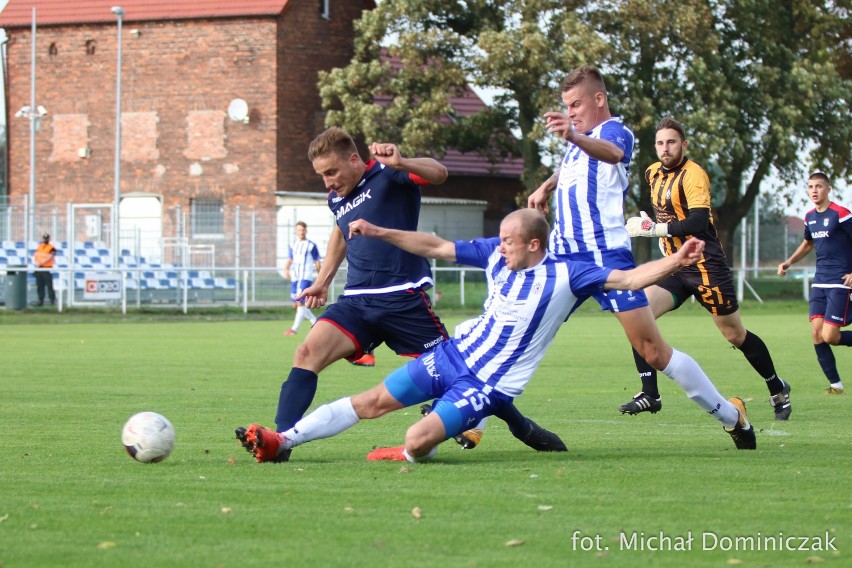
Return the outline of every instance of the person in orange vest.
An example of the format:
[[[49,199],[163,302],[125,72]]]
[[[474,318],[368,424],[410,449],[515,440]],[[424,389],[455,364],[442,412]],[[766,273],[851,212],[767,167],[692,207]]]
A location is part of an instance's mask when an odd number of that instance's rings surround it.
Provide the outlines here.
[[[50,235],[46,233],[42,236],[42,241],[38,246],[33,257],[34,264],[36,268],[53,268],[56,254],[56,249],[50,242]],[[43,306],[45,297],[45,289],[47,292],[51,305],[55,305],[56,297],[53,285],[53,279],[51,271],[47,270],[40,270],[35,272],[37,286],[38,300],[37,306]]]

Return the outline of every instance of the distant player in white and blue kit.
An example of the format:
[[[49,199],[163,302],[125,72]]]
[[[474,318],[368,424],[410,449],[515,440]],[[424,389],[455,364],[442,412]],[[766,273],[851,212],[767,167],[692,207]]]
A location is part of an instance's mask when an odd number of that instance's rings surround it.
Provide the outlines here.
[[[293,324],[289,330],[285,331],[283,335],[295,335],[304,319],[308,320],[312,325],[316,322],[316,318],[304,304],[304,301],[297,299],[303,291],[313,283],[321,266],[319,250],[316,244],[307,238],[307,226],[305,222],[297,221],[295,230],[296,240],[288,249],[288,256],[285,260],[283,268],[284,278],[291,281],[291,299],[296,312]]]
[[[829,196],[831,188],[829,177],[821,172],[815,172],[808,179],[808,195],[816,207],[805,214],[804,240],[789,258],[778,266],[778,274],[784,276],[791,265],[816,250],[816,273],[813,280],[809,301],[810,320],[812,325],[812,337],[818,361],[829,382],[828,393],[834,395],[843,394],[844,387],[838,372],[832,345],[852,346],[852,331],[840,331],[852,322],[852,309],[850,305],[850,293],[852,289],[852,211],[832,201]]]
[[[613,288],[638,290],[699,259],[704,242],[693,239],[675,254],[628,271],[613,270],[590,263],[561,261],[545,250],[550,227],[542,214],[530,208],[511,213],[501,222],[500,237],[451,242],[430,234],[382,228],[360,219],[350,223],[350,235],[367,243],[385,241],[417,255],[484,268],[489,289],[484,312],[458,336],[441,343],[428,353],[391,373],[382,383],[363,393],[323,405],[281,434],[261,427],[256,427],[266,451],[280,453],[307,442],[336,435],[363,419],[370,419],[435,398],[434,410],[408,429],[404,446],[374,450],[367,460],[416,461],[433,456],[436,446],[487,417],[512,407],[514,399],[521,395],[561,324],[587,295]]]
[[[628,188],[628,175],[634,140],[632,132],[609,109],[606,87],[601,73],[594,66],[582,66],[571,71],[562,83],[562,100],[566,112],[545,112],[548,131],[560,135],[567,143],[564,157],[558,170],[528,198],[528,206],[547,212],[552,197],[555,212],[549,249],[564,260],[593,262],[602,267],[624,270],[635,266],[624,218],[623,201]],[[747,418],[743,401],[736,397],[725,400],[693,358],[672,348],[661,336],[646,297],[642,291],[616,291],[593,294],[602,308],[613,313],[621,324],[636,353],[649,364],[678,383],[690,399],[722,423],[739,449],[756,449],[754,430]],[[657,400],[647,399],[640,392],[640,404],[660,404]]]

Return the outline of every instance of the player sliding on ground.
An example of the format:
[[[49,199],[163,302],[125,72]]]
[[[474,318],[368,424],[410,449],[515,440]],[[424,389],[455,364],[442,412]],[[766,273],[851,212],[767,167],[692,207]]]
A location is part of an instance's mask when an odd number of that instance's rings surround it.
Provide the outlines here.
[[[437,445],[490,415],[498,415],[520,396],[556,333],[581,299],[595,292],[612,289],[639,290],[700,259],[704,243],[692,238],[675,254],[627,271],[603,268],[591,263],[559,261],[545,249],[550,229],[542,213],[530,208],[511,213],[501,222],[500,237],[451,242],[426,233],[381,228],[360,219],[349,224],[350,237],[382,239],[416,255],[484,268],[489,289],[484,312],[460,337],[441,342],[432,351],[391,373],[382,383],[365,392],[321,406],[282,434],[255,424],[249,426],[245,437],[258,461],[273,461],[277,455],[307,442],[336,435],[364,419],[370,419],[436,398],[434,410],[407,430],[404,446],[378,449],[367,455],[369,460],[416,461],[433,456]],[[739,449],[755,449],[755,433],[736,398],[736,406],[716,393],[720,402],[714,415],[724,425]]]

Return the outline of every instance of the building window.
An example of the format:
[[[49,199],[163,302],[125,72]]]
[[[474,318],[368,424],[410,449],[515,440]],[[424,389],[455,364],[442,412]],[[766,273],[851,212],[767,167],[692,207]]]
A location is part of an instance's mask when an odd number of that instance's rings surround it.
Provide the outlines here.
[[[96,51],[96,41],[90,39],[85,42],[85,50],[87,55],[94,55]]]
[[[321,19],[322,18],[326,20],[330,20],[330,0],[319,0],[319,7]]]
[[[49,47],[49,51],[48,52],[49,56],[54,56],[58,54],[58,48],[55,42],[52,42]]]
[[[222,199],[209,199],[201,198],[191,200],[191,232],[193,238],[220,238],[224,237],[224,204]]]

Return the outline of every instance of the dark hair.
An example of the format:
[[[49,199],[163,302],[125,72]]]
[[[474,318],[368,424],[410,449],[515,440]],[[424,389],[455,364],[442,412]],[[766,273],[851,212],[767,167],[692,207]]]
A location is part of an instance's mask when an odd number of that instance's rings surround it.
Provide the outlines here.
[[[666,116],[661,119],[656,128],[656,132],[659,132],[660,130],[667,129],[675,130],[680,136],[682,140],[686,140],[685,132],[681,124],[673,118],[669,116]]]
[[[303,221],[297,221],[296,226],[301,226],[307,229],[307,226],[305,222]]]
[[[830,188],[831,184],[829,177],[824,173],[819,171],[818,171],[811,174],[808,179],[809,181],[813,179],[820,179],[824,181]]]
[[[595,66],[587,65],[583,65],[572,70],[562,82],[562,92],[565,92],[588,80],[593,83],[593,87],[595,91],[606,93],[606,87],[603,77],[600,72]]]
[[[311,162],[318,157],[330,154],[336,154],[343,158],[347,158],[358,151],[354,141],[351,136],[342,129],[338,127],[331,127],[323,132],[314,139],[311,143],[308,150],[308,157]]]

